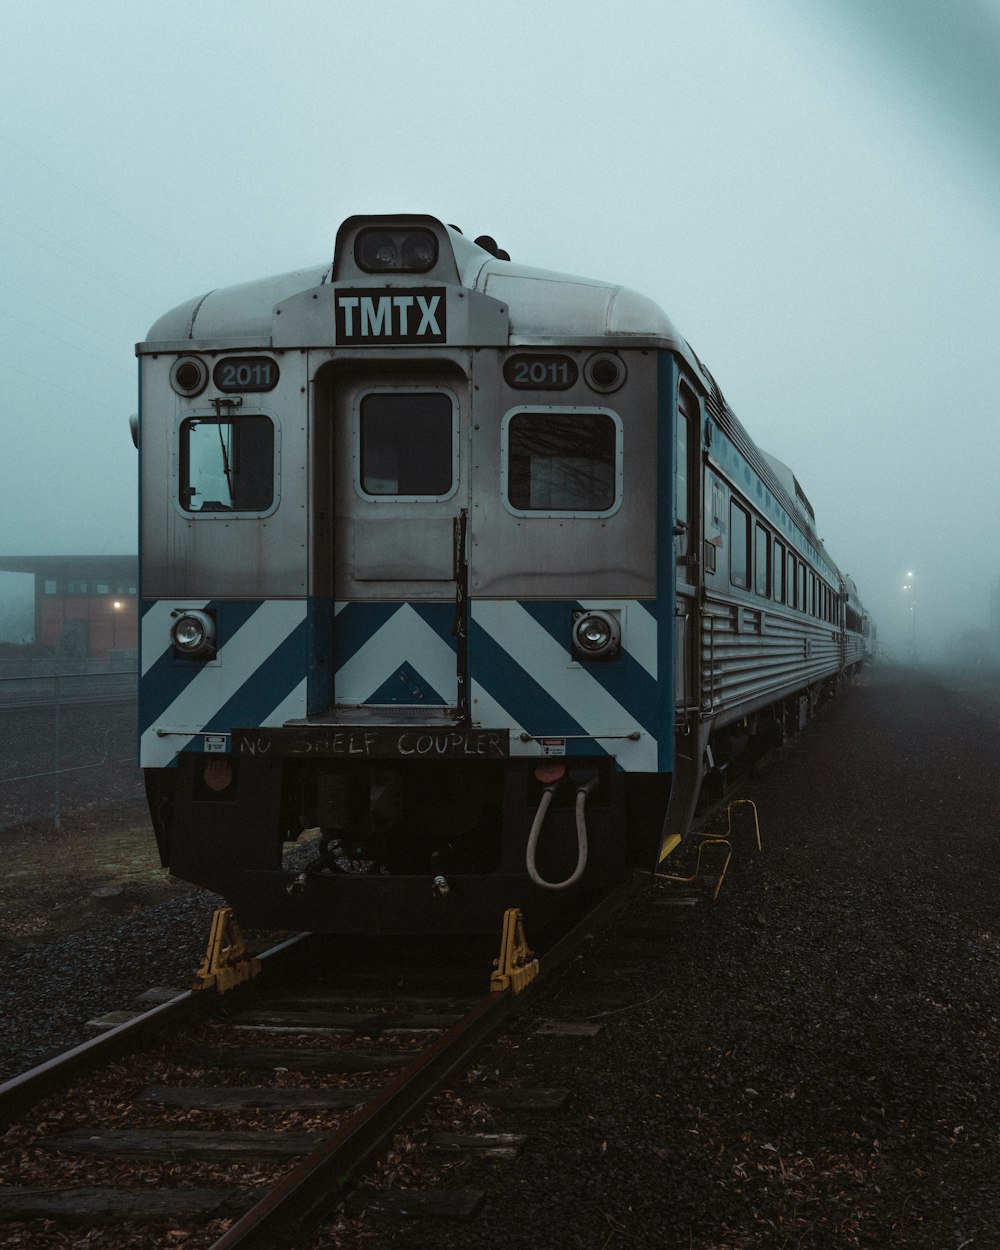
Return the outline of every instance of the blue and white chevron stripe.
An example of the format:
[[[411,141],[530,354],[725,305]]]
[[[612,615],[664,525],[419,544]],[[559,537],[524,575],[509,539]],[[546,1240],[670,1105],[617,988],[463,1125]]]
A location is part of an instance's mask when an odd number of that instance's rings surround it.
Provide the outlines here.
[[[657,619],[641,601],[610,601],[552,602],[498,600],[473,602],[469,644],[473,719],[485,725],[511,728],[512,754],[542,754],[539,738],[565,738],[568,754],[612,754],[625,771],[657,771],[658,757]],[[574,608],[618,609],[622,627],[622,651],[612,663],[582,663],[573,660],[569,646]]]
[[[352,602],[335,604],[336,701],[338,706],[372,705],[379,706],[399,705],[454,706],[457,699],[457,654],[454,634],[455,608],[453,603]]]
[[[141,622],[139,707],[141,767],[168,767],[179,750],[204,751],[207,735],[227,734],[234,726],[278,725],[306,715],[307,675],[307,605],[305,600],[211,601],[159,600],[145,605]],[[208,663],[174,658],[169,635],[172,610],[197,608],[215,611],[220,645],[217,657]]]
[[[468,648],[470,716],[477,726],[509,730],[512,754],[530,756],[554,753],[615,756],[618,766],[626,771],[656,771],[668,766],[672,727],[665,717],[658,681],[659,629],[653,606],[641,601],[538,601],[478,600],[470,604]],[[178,751],[227,750],[218,739],[236,727],[273,726],[305,718],[309,705],[309,606],[307,600],[161,600],[146,604],[142,620],[140,701],[141,759],[143,767],[169,767]],[[332,638],[313,638],[312,649],[336,656],[334,687],[337,713],[349,720],[351,707],[426,708],[430,718],[457,701],[457,656],[454,603],[349,602],[336,604]],[[572,659],[570,644],[574,609],[616,609],[622,626],[622,652],[611,662],[580,663]],[[169,638],[172,611],[181,608],[215,611],[220,645],[217,657],[208,663],[175,658]]]
[[[469,633],[470,713],[474,724],[511,730],[511,753],[530,756],[544,753],[539,739],[565,739],[568,753],[614,755],[624,770],[657,771],[659,754],[657,668],[657,621],[642,601],[521,602],[472,601]],[[453,706],[457,696],[453,604],[338,603],[335,683],[337,706],[368,705]],[[573,660],[569,649],[573,608],[617,608],[622,618],[623,653],[612,663],[581,664]]]

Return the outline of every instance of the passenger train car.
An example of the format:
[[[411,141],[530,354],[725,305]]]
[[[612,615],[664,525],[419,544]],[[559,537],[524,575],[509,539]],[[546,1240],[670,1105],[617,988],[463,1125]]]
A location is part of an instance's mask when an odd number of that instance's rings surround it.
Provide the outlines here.
[[[867,657],[872,635],[856,590],[818,540],[812,507],[791,470],[755,446],[697,356],[654,302],[623,287],[517,265],[487,237],[474,241],[429,216],[353,217],[340,226],[332,264],[202,295],[163,316],[140,345],[141,585],[141,758],[160,855],[173,874],[224,894],[248,924],[349,933],[494,932],[506,907],[549,918],[645,869],[689,830],[701,796],[720,794],[737,759],[791,731]],[[322,831],[304,867],[285,868],[284,848],[308,829]]]

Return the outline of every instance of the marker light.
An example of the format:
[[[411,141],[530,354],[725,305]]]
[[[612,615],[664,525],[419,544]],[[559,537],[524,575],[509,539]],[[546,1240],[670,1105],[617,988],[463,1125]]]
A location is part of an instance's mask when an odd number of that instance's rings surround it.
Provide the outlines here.
[[[211,658],[215,653],[215,622],[211,614],[198,610],[183,611],[177,610],[170,628],[170,637],[174,647],[178,653],[188,658]]]
[[[616,617],[605,611],[589,611],[580,614],[575,620],[572,638],[575,651],[583,658],[592,659],[609,658],[617,653],[620,645],[620,626]]]
[[[389,230],[378,228],[368,228],[359,232],[355,245],[355,258],[360,268],[367,272],[423,273],[432,268],[438,257],[438,243],[435,234],[428,228]]]
[[[170,371],[170,383],[175,392],[185,398],[198,396],[207,386],[209,375],[207,366],[200,358],[193,356],[182,356],[175,361]]]
[[[593,390],[603,393],[610,393],[620,388],[626,379],[626,368],[620,357],[611,353],[600,353],[589,358],[584,367],[584,378]]]

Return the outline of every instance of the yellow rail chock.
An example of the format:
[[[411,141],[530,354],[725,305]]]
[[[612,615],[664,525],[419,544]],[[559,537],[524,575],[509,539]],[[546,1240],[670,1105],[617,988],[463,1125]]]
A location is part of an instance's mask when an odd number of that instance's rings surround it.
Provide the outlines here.
[[[751,800],[739,799],[731,802],[726,806],[727,827],[724,832],[697,832],[691,835],[695,842],[697,855],[694,872],[687,876],[656,872],[656,876],[662,879],[688,884],[698,879],[701,869],[702,853],[706,847],[719,846],[726,848],[726,856],[712,894],[713,902],[717,899],[733,854],[732,839],[732,809],[741,805],[747,805],[752,809],[756,844],[758,852],[762,851],[758,814],[755,804]],[[666,841],[660,856],[660,863],[676,848],[680,841],[679,835],[671,835]]]
[[[682,842],[681,835],[675,833],[668,836],[663,843],[661,849],[658,862],[662,863]]]
[[[524,928],[522,911],[513,907],[504,912],[500,956],[494,963],[494,970],[491,976],[491,992],[500,992],[510,987],[513,993],[519,993],[535,978],[539,969],[538,961],[528,946]]]
[[[224,907],[216,910],[213,915],[209,940],[205,958],[192,987],[195,991],[214,988],[220,995],[234,988],[261,972],[261,961],[251,954],[245,942],[232,907]]]

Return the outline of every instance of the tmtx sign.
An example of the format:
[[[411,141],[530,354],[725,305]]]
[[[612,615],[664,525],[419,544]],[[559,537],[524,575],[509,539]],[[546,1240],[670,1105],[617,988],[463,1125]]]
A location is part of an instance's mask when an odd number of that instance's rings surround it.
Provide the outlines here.
[[[388,291],[384,288],[339,290],[335,297],[336,336],[338,345],[384,343],[437,343],[446,341],[446,292],[444,288],[429,288]]]

